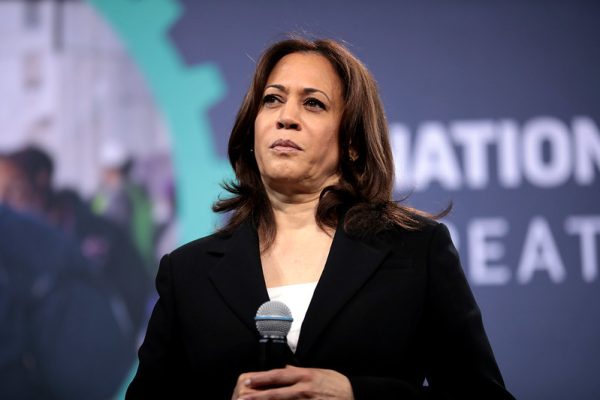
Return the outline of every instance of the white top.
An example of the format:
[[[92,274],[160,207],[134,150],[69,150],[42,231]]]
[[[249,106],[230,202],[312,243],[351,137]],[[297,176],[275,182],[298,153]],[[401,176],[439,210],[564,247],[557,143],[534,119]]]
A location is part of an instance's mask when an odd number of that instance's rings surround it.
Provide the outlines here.
[[[315,289],[318,282],[310,282],[308,283],[296,284],[267,288],[270,299],[282,302],[288,306],[291,312],[293,320],[290,331],[287,336],[287,341],[291,350],[295,353],[299,337],[301,326],[310,303]]]

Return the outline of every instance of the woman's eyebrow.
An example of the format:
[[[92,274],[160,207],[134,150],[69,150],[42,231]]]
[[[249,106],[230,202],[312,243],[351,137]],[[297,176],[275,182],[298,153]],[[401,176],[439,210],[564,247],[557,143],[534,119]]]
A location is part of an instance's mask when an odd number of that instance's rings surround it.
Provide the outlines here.
[[[317,92],[321,93],[326,97],[328,101],[332,101],[331,100],[327,94],[323,91],[319,89],[308,87],[310,88],[306,88],[302,91],[306,94],[309,94]]]
[[[266,86],[265,89],[270,88],[274,88],[284,92],[287,93],[287,92],[286,88],[282,85],[278,84],[270,84]]]

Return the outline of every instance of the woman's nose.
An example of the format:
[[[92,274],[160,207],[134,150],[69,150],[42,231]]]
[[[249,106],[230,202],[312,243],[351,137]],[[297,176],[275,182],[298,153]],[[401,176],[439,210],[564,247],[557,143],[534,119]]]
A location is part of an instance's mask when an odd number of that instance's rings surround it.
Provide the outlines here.
[[[288,101],[282,108],[278,119],[276,125],[278,129],[283,129],[300,130],[300,126],[297,115],[298,110],[292,105]]]
[[[277,121],[277,127],[278,129],[282,129],[301,130],[298,128],[300,128],[299,124],[295,121],[288,118],[285,119],[281,118]]]

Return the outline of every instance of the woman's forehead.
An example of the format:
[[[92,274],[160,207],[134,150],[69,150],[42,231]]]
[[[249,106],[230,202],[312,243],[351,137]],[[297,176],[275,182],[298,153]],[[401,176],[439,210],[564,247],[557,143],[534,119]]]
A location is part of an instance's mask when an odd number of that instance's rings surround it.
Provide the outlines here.
[[[330,61],[322,55],[312,52],[298,52],[289,54],[279,60],[269,75],[266,83],[266,87],[277,85],[281,86],[287,90],[296,90],[315,89],[320,90],[328,94],[328,96],[341,96],[342,86],[341,80]]]

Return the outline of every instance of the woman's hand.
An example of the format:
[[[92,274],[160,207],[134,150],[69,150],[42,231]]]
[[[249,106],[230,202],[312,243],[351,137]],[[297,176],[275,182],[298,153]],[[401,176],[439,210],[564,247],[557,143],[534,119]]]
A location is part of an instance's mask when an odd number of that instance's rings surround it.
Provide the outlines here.
[[[231,400],[258,400],[313,399],[325,399],[354,400],[351,384],[347,377],[333,370],[305,368],[294,367],[289,365],[282,369],[274,369],[270,371],[243,373],[239,377]]]

